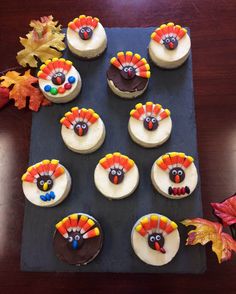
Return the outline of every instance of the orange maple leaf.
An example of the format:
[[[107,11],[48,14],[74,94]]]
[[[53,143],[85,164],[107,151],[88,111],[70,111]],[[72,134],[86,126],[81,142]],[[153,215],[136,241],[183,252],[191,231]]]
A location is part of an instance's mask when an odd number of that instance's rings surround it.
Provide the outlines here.
[[[186,241],[186,245],[195,245],[199,243],[203,245],[211,241],[212,243],[212,250],[217,256],[219,263],[230,259],[232,255],[232,251],[236,252],[236,241],[228,234],[221,231],[223,227],[220,223],[208,221],[208,220],[200,218],[193,219],[187,219],[181,222],[184,226],[195,226],[196,228],[188,233],[188,237]]]
[[[27,98],[29,98],[29,108],[34,111],[38,111],[39,107],[49,105],[52,103],[46,99],[38,88],[34,87],[32,84],[38,83],[38,79],[30,74],[30,69],[22,75],[15,71],[8,71],[5,75],[0,77],[1,81],[0,86],[8,88],[13,86],[9,93],[9,98],[15,100],[15,106],[19,109],[26,108]]]

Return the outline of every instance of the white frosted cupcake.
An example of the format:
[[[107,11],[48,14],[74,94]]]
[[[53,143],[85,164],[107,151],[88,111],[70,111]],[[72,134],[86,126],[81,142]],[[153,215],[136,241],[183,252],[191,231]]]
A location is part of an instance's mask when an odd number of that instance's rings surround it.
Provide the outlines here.
[[[67,35],[67,40],[68,46],[71,52],[75,54],[79,57],[83,59],[90,59],[95,58],[101,55],[105,50],[107,46],[107,39],[105,30],[97,17],[94,18],[90,16],[81,15],[77,18],[76,18],[68,24]]]
[[[162,215],[155,213],[151,213],[140,218],[135,224],[132,230],[131,235],[131,243],[134,251],[137,256],[144,262],[150,265],[155,266],[160,266],[164,265],[168,263],[174,258],[177,253],[179,249],[180,242],[180,238],[177,224],[166,217]]]
[[[133,193],[137,187],[139,180],[139,174],[138,169],[136,165],[133,160],[126,156],[119,153],[120,152],[116,152],[112,154],[108,154],[100,160],[95,169],[94,176],[95,185],[100,192],[106,197],[110,199],[119,199],[127,197]]]
[[[80,92],[82,84],[81,78],[79,72],[76,70],[71,61],[62,58],[58,59],[59,58],[54,58],[51,60],[47,60],[40,68],[40,72],[39,70],[38,75],[39,87],[43,94],[46,98],[54,103],[65,103],[75,99]]]
[[[128,130],[131,137],[133,141],[142,146],[146,148],[156,147],[164,143],[169,137],[171,133],[172,127],[172,121],[170,115],[170,111],[167,109],[163,109],[160,104],[155,104],[152,102],[148,102],[145,104],[140,103],[136,104],[135,109],[131,110],[130,115],[128,126]]]
[[[176,199],[181,199],[188,196],[195,190],[198,180],[198,175],[196,167],[194,163],[194,159],[190,156],[185,155],[184,153],[174,152],[170,152],[159,157],[154,163],[151,172],[151,176],[152,182],[157,191],[167,198]]]
[[[91,153],[97,150],[104,142],[106,133],[104,124],[102,120],[99,115],[95,113],[93,109],[87,109],[83,108],[73,107],[70,112],[65,113],[64,117],[59,121],[62,125],[61,132],[62,138],[64,142],[68,148],[75,152],[84,154]]]
[[[159,27],[153,32],[151,36],[151,40],[149,44],[149,53],[150,57],[155,64],[160,67],[168,69],[176,68],[180,66],[185,62],[188,57],[190,53],[191,47],[191,41],[186,29],[178,25],[173,25],[175,24],[171,22],[167,24],[164,24]]]
[[[22,186],[25,196],[29,201],[35,205],[43,207],[48,207],[55,206],[62,202],[68,195],[71,187],[71,178],[69,173],[65,167],[59,163],[59,161],[54,159],[50,160],[46,159],[29,167],[26,172],[22,177]]]

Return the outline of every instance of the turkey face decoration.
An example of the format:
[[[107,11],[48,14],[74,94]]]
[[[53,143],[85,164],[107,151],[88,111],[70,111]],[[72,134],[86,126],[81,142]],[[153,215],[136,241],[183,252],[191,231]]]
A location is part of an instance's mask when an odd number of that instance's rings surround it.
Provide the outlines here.
[[[184,153],[172,152],[162,156],[158,159],[156,163],[158,167],[165,171],[170,180],[173,184],[168,187],[168,193],[169,195],[178,196],[189,194],[193,191],[190,190],[190,181],[188,185],[188,183],[189,173],[193,174],[193,170],[192,172],[188,171],[194,160],[191,156],[186,156]]]
[[[169,173],[169,177],[172,182],[176,183],[180,183],[184,180],[185,176],[185,173],[183,169],[179,167],[174,167],[176,168],[172,168]]]
[[[178,41],[177,38],[176,38],[172,36],[173,37],[167,37],[163,40],[165,47],[166,48],[170,50],[171,50],[175,49],[178,45]]]
[[[89,126],[93,124],[98,120],[99,116],[97,113],[95,113],[93,109],[86,109],[84,108],[80,109],[77,107],[73,107],[70,112],[65,113],[64,117],[60,120],[60,123],[66,127],[66,128],[74,130],[74,131],[77,135],[81,137],[86,135],[87,134],[89,130]]]
[[[179,41],[184,37],[187,32],[187,30],[178,25],[173,25],[175,24],[171,22],[167,24],[164,24],[159,27],[152,33],[151,38],[158,43],[159,43],[164,46],[165,46],[165,48],[169,50],[173,50],[177,48],[178,46]]]
[[[163,253],[165,253],[166,252],[164,248],[163,248],[165,241],[164,237],[163,237],[162,233],[153,233],[149,235],[148,236],[148,244],[151,249],[159,251]]]
[[[78,33],[79,37],[83,40],[88,40],[92,37],[93,33],[93,30],[97,27],[99,20],[98,18],[93,18],[90,16],[80,15],[79,18],[75,18],[73,21],[68,24],[68,27]]]
[[[116,168],[112,168],[109,173],[109,180],[114,184],[118,184],[122,182],[124,178],[124,171],[122,169]]]
[[[53,185],[53,181],[51,177],[52,176],[46,175],[42,175],[42,176],[40,175],[37,179],[37,187],[42,191],[47,191],[52,189]]]
[[[139,54],[134,54],[130,51],[125,52],[127,53],[122,52],[118,52],[116,57],[111,58],[110,63],[120,71],[120,74],[124,79],[129,80],[134,79],[136,75],[137,76],[143,78],[150,78],[150,67],[145,58],[140,59],[142,58]]]
[[[152,116],[147,116],[144,120],[143,122],[144,126],[144,128],[150,131],[155,130],[156,130],[158,126],[158,122],[156,118]]]
[[[134,161],[132,160],[128,157],[119,153],[120,152],[116,152],[112,154],[108,154],[103,158],[99,161],[100,165],[106,170],[108,171],[108,175],[110,182],[116,185],[120,184],[124,179],[125,175],[134,165]]]
[[[146,130],[150,131],[154,131],[158,128],[159,124],[160,121],[170,116],[170,111],[167,109],[163,109],[161,105],[159,104],[155,104],[151,102],[148,102],[144,105],[140,103],[136,104],[135,109],[131,110],[130,115],[132,117],[140,121],[143,121],[143,125]]]
[[[150,248],[161,253],[161,254],[165,254],[166,253],[165,244],[165,240],[166,236],[170,234],[175,230],[176,230],[178,226],[175,222],[169,220],[167,217],[156,214],[151,214],[140,219],[135,228],[135,229],[141,236],[145,238],[147,243],[149,247]]]
[[[43,193],[40,193],[40,198],[43,202],[47,202],[55,199],[56,195],[54,191],[52,190],[54,185],[54,183],[59,177],[63,175],[65,171],[63,167],[59,164],[59,161],[54,159],[52,160],[48,160],[46,159],[39,163],[28,168],[26,173],[22,176],[22,181],[25,182],[31,183],[37,186],[37,188]]]
[[[47,60],[40,68],[40,70],[37,75],[38,75],[39,80],[43,81],[43,86],[42,90],[51,95],[56,96],[59,94],[64,94],[65,92],[70,90],[75,87],[76,78],[74,77],[75,70],[73,66],[71,61],[63,59],[64,58],[57,59],[59,58],[54,58],[51,60]]]
[[[86,246],[86,240],[92,238],[98,237],[100,235],[100,231],[94,220],[89,217],[86,215],[82,214],[80,215],[76,214],[72,214],[56,224],[57,231],[61,234],[67,243],[67,246],[68,250],[79,250],[83,247],[81,246]]]

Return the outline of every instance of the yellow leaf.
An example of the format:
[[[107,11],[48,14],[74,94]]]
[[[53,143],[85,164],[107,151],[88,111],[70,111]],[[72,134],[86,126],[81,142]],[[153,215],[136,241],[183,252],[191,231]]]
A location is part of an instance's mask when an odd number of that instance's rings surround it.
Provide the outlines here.
[[[17,53],[17,59],[18,63],[24,67],[28,65],[32,67],[37,67],[38,63],[37,57],[43,62],[47,60],[55,57],[59,58],[63,54],[59,51],[65,50],[65,45],[63,41],[65,36],[62,32],[60,34],[61,26],[56,26],[58,22],[54,22],[52,16],[47,17],[43,17],[39,22],[39,20],[35,20],[31,21],[30,25],[34,29],[28,33],[25,38],[20,38],[20,42],[25,48]]]
[[[219,264],[223,261],[230,259],[232,255],[232,251],[236,252],[236,243],[231,236],[223,232],[222,231],[222,225],[216,222],[212,222],[201,218],[197,218],[193,219],[187,219],[181,222],[184,226],[195,226],[196,228],[188,233],[188,237],[186,241],[186,245],[195,245],[198,243],[204,245],[209,242],[212,242],[212,250],[217,256]]]

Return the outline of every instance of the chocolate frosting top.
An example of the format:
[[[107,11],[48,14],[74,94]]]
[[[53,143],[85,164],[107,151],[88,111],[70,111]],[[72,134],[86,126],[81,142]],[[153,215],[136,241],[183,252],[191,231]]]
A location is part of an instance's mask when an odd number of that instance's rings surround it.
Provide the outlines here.
[[[100,231],[100,235],[93,238],[85,239],[82,246],[78,249],[74,250],[68,247],[68,241],[56,230],[54,234],[53,243],[54,249],[57,257],[61,260],[72,265],[81,265],[86,264],[93,260],[96,257],[100,250],[102,246],[103,240],[103,234],[100,226],[97,221],[93,219],[95,222],[95,224],[91,229],[97,226],[98,227]]]
[[[130,92],[139,91],[143,90],[146,86],[148,82],[148,80],[147,78],[143,78],[135,75],[134,78],[130,79],[126,79],[120,74],[120,70],[114,66],[112,65],[110,65],[107,71],[107,79],[112,81],[117,88],[121,91],[125,91]]]

